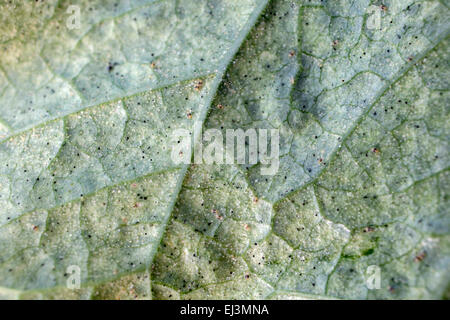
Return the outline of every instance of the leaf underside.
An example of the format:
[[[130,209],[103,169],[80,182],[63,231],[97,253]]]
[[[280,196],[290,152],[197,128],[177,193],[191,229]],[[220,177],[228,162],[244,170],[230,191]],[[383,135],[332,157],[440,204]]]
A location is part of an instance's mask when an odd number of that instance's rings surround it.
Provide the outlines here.
[[[449,164],[450,123],[448,9],[444,1],[220,0],[189,1],[163,0],[123,1],[107,2],[91,1],[0,2],[0,175],[0,299],[424,299],[448,297],[450,259]],[[280,129],[280,168],[275,176],[261,176],[260,165],[175,165],[170,158],[173,129],[185,128],[195,135],[193,124],[199,120],[205,129],[265,128]],[[365,281],[368,266],[380,267],[381,289],[369,290]],[[68,5],[80,6],[81,28],[67,29]],[[80,267],[81,289],[67,289],[68,266]],[[381,18],[377,29],[368,23],[372,7]]]

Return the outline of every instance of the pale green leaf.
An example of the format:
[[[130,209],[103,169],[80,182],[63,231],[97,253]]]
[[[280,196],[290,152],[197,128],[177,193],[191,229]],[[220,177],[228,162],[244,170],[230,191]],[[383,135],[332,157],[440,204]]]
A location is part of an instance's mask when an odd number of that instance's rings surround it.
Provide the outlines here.
[[[447,297],[450,264],[449,157],[449,9],[442,1],[353,1],[261,0],[185,1],[154,1],[80,2],[15,2],[1,3],[0,22],[0,98],[0,299],[319,299],[342,298],[371,299],[423,299]],[[275,128],[280,130],[280,168],[275,176],[261,176],[260,165],[175,165],[170,158],[172,131],[180,127],[193,131],[196,120],[207,128]],[[67,29],[68,4],[80,5],[80,29]],[[80,267],[81,289],[67,289],[68,266]],[[369,289],[366,279],[369,266],[380,268],[381,288]],[[370,20],[374,14],[382,17],[376,29]]]

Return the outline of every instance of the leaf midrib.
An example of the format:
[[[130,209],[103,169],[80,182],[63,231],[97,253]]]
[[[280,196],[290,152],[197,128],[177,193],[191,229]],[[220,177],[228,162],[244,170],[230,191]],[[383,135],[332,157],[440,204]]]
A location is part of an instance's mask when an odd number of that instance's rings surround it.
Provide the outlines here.
[[[207,116],[212,102],[216,95],[219,86],[227,69],[238,51],[251,31],[262,13],[268,4],[270,0],[262,0],[255,9],[233,45],[230,49],[225,57],[224,62],[219,68],[214,81],[211,87],[211,93],[206,102],[198,121],[203,125]],[[173,209],[177,200],[188,169],[191,164],[185,164],[182,169],[180,176],[177,182],[176,189],[171,200],[168,212],[165,218],[161,224],[163,225],[163,230],[158,240],[156,241],[157,245],[154,246],[154,251],[151,255],[150,262],[150,267],[163,239],[166,232],[166,226],[172,215]],[[195,145],[201,138],[201,132],[194,130],[194,134],[193,141]],[[191,148],[191,159],[193,155],[193,148]]]

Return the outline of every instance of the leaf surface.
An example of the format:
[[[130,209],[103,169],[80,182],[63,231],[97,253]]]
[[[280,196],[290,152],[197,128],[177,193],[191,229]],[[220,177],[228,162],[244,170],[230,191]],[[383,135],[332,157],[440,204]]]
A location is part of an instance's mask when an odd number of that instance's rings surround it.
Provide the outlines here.
[[[67,3],[3,5],[14,12],[16,21],[0,19],[8,31],[1,35],[0,80],[0,205],[0,298],[184,299],[214,299],[441,298],[446,294],[450,261],[448,196],[449,178],[448,9],[441,1],[290,1],[285,0],[249,1],[123,1],[109,7],[91,2],[81,3],[81,29],[66,30]],[[192,129],[196,120],[206,129],[255,128],[280,129],[280,168],[275,176],[262,176],[261,165],[174,165],[169,154],[174,128]],[[67,266],[80,266],[82,287],[78,290],[66,289]],[[380,268],[381,289],[369,290],[366,281],[369,266]],[[381,17],[379,26],[370,25],[373,12]],[[37,7],[46,14],[34,15]]]

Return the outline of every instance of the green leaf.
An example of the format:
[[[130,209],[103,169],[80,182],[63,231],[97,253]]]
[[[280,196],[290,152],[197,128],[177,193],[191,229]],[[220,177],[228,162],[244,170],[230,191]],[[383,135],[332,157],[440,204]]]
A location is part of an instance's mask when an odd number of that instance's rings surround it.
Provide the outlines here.
[[[204,119],[211,100],[228,64],[265,6],[267,1],[206,2],[150,1],[132,9],[128,0],[110,8],[88,2],[81,3],[81,29],[68,30],[65,26],[69,2],[53,8],[46,4],[16,3],[4,7],[15,12],[22,10],[30,25],[22,32],[18,30],[1,44],[5,86],[1,101],[2,115],[10,130],[6,139],[0,144],[1,210],[0,214],[1,262],[0,277],[2,286],[26,291],[65,287],[68,277],[67,268],[74,265],[80,268],[82,283],[91,286],[135,272],[141,272],[146,277],[188,166],[175,165],[169,156],[173,128],[193,129],[193,124]],[[43,23],[42,16],[29,17],[40,5],[51,12]],[[146,285],[142,296],[149,297],[150,286]],[[33,72],[39,79],[30,76],[30,64]],[[90,289],[93,298],[98,294]],[[44,98],[54,99],[54,104]]]
[[[307,299],[350,298],[363,299],[416,298],[441,298],[448,295],[450,258],[449,167],[449,29],[447,5],[439,1],[280,1],[123,1],[111,6],[89,2],[81,3],[80,29],[66,29],[68,3],[18,3],[2,5],[0,51],[0,100],[0,246],[0,298],[87,299]],[[259,165],[175,165],[170,158],[172,131],[183,127],[199,138],[193,127],[196,120],[206,128],[275,128],[280,130],[280,168],[275,176],[262,176]],[[80,267],[81,289],[67,289],[70,265]],[[380,289],[371,289],[366,280],[371,266],[379,269]],[[372,25],[374,15],[380,17],[379,25]]]

